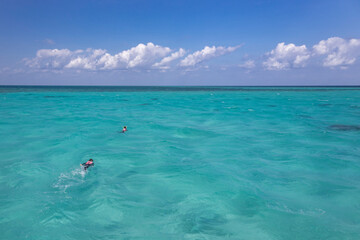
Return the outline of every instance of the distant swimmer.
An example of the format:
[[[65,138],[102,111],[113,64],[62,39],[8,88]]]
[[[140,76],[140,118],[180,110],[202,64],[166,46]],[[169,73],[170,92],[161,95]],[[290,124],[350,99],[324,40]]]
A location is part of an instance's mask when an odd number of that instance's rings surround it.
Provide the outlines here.
[[[93,159],[89,159],[86,163],[80,164],[80,166],[83,166],[85,171],[87,170],[87,168],[91,167],[89,166],[94,166],[94,164]]]
[[[124,125],[122,132],[123,133],[125,133],[127,131],[127,127],[125,126]]]

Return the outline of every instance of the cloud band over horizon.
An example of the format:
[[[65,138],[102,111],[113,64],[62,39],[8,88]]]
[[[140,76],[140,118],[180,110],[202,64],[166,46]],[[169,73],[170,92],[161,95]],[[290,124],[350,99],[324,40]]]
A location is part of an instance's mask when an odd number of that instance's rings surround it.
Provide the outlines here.
[[[35,57],[31,59],[24,59],[26,66],[35,69],[61,70],[66,69],[89,70],[115,70],[138,69],[169,69],[173,62],[185,56],[186,52],[187,51],[182,48],[175,52],[168,47],[159,46],[150,42],[145,45],[141,43],[132,48],[113,55],[109,54],[106,49],[94,49],[78,50],[72,51],[68,49],[42,49],[38,50]],[[177,67],[192,67],[204,61],[230,53],[236,50],[240,46],[230,47],[225,47],[205,46],[202,50],[189,54],[177,64],[174,65]]]
[[[218,46],[206,46],[201,50],[192,53],[182,48],[176,50],[149,42],[146,45],[141,43],[136,46],[113,55],[109,53],[104,49],[94,49],[78,50],[72,51],[68,49],[42,49],[38,50],[35,57],[30,59],[24,59],[25,65],[31,69],[46,70],[88,70],[92,71],[117,70],[150,70],[187,69],[192,68],[204,62],[233,52],[238,49],[241,45],[228,47]],[[258,59],[258,64],[254,59],[250,59],[244,63],[234,63],[240,68],[248,70],[256,68],[256,66],[263,66],[264,70],[272,71],[287,70],[293,68],[303,68],[309,65],[316,65],[328,68],[336,68],[345,69],[354,64],[360,55],[360,39],[345,39],[338,37],[333,37],[321,41],[309,48],[305,45],[298,46],[293,43],[285,44],[285,42],[278,43],[276,48],[266,53]]]

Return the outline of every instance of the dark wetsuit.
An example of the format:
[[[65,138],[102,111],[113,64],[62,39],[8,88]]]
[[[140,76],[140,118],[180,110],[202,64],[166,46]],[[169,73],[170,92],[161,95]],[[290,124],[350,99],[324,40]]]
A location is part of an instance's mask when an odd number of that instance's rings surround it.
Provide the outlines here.
[[[90,166],[94,166],[94,163],[88,164],[86,163],[88,162],[82,164],[82,165],[84,168],[84,170],[88,170],[86,169],[90,167]]]

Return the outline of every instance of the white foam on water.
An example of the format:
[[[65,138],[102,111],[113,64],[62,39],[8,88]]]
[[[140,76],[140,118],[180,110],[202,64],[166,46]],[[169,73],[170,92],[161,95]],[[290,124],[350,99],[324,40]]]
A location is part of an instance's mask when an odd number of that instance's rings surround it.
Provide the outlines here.
[[[286,205],[286,204],[279,203],[276,203],[272,204],[267,204],[268,208],[275,210],[284,212],[296,215],[316,216],[322,215],[326,213],[326,211],[322,209],[318,208],[310,209],[298,209],[292,208]]]
[[[68,188],[82,184],[84,182],[84,178],[86,174],[86,171],[82,168],[80,169],[75,169],[68,173],[61,173],[57,181],[53,186],[61,190],[65,193]]]

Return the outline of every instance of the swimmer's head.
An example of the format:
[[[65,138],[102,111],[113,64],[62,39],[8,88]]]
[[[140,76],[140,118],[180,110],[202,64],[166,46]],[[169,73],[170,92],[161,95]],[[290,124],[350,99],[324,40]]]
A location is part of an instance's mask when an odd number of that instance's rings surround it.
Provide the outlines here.
[[[124,126],[125,129],[128,127]]]
[[[93,159],[89,159],[89,161],[93,162]]]

